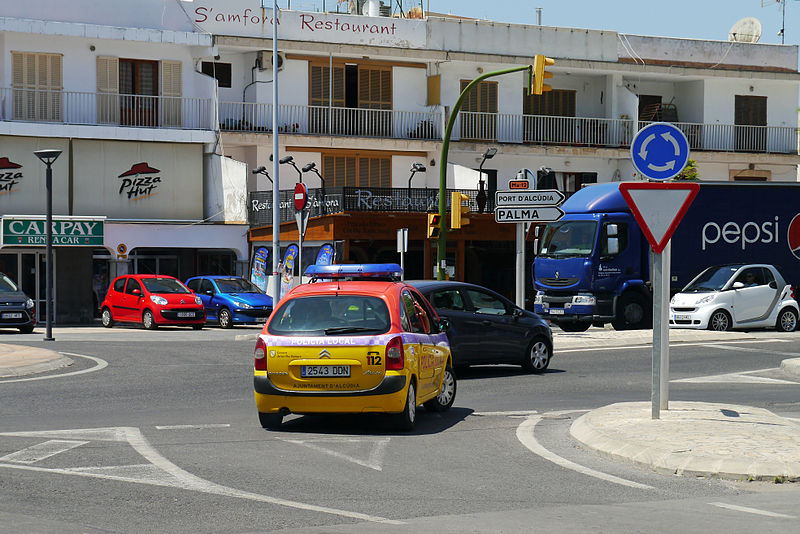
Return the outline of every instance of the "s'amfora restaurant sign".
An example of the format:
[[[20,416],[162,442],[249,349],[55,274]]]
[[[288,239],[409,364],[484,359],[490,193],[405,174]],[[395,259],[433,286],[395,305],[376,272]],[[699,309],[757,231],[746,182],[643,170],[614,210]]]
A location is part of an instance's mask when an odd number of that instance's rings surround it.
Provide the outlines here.
[[[52,245],[57,246],[103,246],[104,240],[104,217],[81,218],[58,216],[54,216],[52,223]],[[3,216],[2,221],[2,237],[0,241],[3,246],[46,246],[46,221],[42,217]]]

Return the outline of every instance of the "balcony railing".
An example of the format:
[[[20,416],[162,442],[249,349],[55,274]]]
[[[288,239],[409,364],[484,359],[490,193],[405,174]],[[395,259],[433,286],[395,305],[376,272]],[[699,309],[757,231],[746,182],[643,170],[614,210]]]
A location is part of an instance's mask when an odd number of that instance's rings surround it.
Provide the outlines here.
[[[744,125],[714,124],[685,123],[673,123],[685,134],[691,150],[764,153],[796,154],[798,150],[798,129],[793,127],[748,126]],[[638,126],[643,127],[650,122],[640,122]]]
[[[11,88],[0,88],[0,120],[10,121],[41,122],[77,125],[110,125],[130,127],[165,128],[214,130],[214,108],[212,99],[137,95],[110,93],[98,93]]]

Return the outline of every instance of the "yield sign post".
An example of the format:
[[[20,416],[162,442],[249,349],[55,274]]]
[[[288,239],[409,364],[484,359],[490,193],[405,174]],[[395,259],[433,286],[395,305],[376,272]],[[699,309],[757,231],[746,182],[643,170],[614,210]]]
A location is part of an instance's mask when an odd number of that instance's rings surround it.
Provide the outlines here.
[[[652,183],[628,182],[620,184],[620,191],[651,246],[654,252],[653,259],[653,328],[651,412],[652,419],[660,419],[660,409],[668,410],[669,340],[668,320],[670,265],[671,248],[669,244],[670,239],[682,218],[699,191],[699,183]]]

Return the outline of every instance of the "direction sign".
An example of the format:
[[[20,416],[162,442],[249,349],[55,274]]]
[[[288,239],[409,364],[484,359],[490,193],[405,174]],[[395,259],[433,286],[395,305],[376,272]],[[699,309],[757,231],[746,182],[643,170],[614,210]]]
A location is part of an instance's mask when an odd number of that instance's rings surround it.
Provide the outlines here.
[[[522,191],[519,190],[515,191],[497,191],[495,204],[498,206],[549,206],[554,207],[560,205],[566,198],[562,192],[557,190],[532,190]]]
[[[308,203],[308,191],[306,186],[302,183],[296,183],[294,190],[294,201],[295,209],[298,211],[304,210]]]
[[[501,223],[541,222],[551,222],[559,220],[564,216],[564,212],[559,208],[555,206],[543,206],[539,207],[523,206],[513,206],[511,207],[497,207],[494,212],[496,222]]]
[[[690,151],[688,142],[683,132],[673,124],[660,122],[650,124],[639,130],[631,143],[631,157],[634,167],[645,177],[657,180],[664,180],[674,177],[682,171],[688,161]]]
[[[673,182],[665,183],[625,182],[620,184],[619,190],[629,207],[655,253],[659,254],[663,251],[685,213],[699,191],[699,184]]]

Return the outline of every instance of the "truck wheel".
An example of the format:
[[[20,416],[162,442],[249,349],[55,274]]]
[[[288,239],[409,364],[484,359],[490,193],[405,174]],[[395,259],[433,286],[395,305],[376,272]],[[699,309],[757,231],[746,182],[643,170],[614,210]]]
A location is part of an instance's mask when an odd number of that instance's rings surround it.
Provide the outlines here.
[[[652,327],[652,320],[650,311],[647,300],[642,295],[633,292],[623,293],[617,305],[617,312],[612,324],[615,330],[623,330],[644,329]]]
[[[780,311],[776,324],[776,330],[784,332],[793,332],[797,327],[797,314],[792,308],[786,308]]]
[[[730,315],[726,311],[722,310],[718,310],[713,313],[709,319],[708,326],[708,330],[719,331],[727,331],[731,329],[732,325],[732,321]]]
[[[573,321],[562,321],[555,323],[565,332],[583,332],[587,330],[592,324],[587,322]]]

